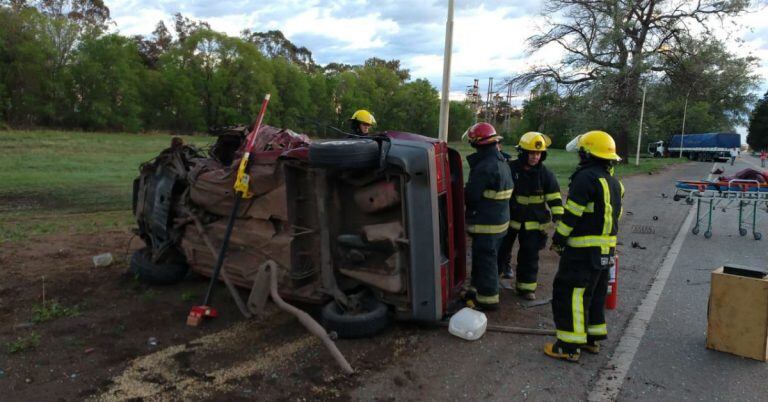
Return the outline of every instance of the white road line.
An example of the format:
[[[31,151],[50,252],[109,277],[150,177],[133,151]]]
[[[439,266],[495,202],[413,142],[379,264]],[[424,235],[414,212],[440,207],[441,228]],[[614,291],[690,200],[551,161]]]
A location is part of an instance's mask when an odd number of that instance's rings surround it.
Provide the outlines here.
[[[592,402],[615,401],[618,396],[648,325],[651,319],[669,276],[679,254],[688,231],[694,218],[695,207],[692,206],[686,219],[680,228],[669,250],[664,259],[662,266],[655,277],[651,288],[625,330],[620,341],[607,365],[601,371],[595,384],[588,395],[587,400]],[[715,164],[710,171],[714,170]],[[711,173],[709,179],[713,178]]]

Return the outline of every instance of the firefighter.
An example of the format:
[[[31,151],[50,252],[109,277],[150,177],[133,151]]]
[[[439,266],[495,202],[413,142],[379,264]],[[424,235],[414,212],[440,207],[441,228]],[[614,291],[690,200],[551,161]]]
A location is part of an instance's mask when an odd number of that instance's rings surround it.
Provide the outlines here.
[[[376,125],[376,121],[373,115],[369,111],[362,109],[355,111],[349,120],[351,129],[353,134],[357,136],[365,136],[369,135],[370,128]]]
[[[471,288],[464,296],[468,305],[484,310],[494,310],[498,308],[499,300],[499,281],[497,263],[499,248],[509,226],[509,200],[513,191],[513,183],[509,169],[499,149],[500,137],[491,124],[482,122],[471,126],[464,135],[476,152],[466,157],[470,168],[469,177],[465,189],[467,230],[472,239],[472,263]]]
[[[521,138],[517,146],[518,158],[509,162],[514,185],[514,193],[510,200],[510,228],[502,243],[499,255],[499,271],[506,278],[511,278],[511,251],[516,238],[520,242],[517,257],[516,290],[521,297],[534,301],[538,274],[539,251],[545,247],[547,240],[546,229],[550,221],[557,221],[564,213],[560,191],[555,175],[543,164],[547,156],[547,147],[552,143],[549,137],[537,132],[527,132]]]
[[[616,153],[614,140],[608,133],[601,131],[590,131],[574,139],[565,149],[578,151],[580,162],[576,170],[571,176],[564,216],[557,224],[551,248],[561,256],[558,271],[554,279],[552,307],[556,330],[557,342],[545,344],[544,353],[550,357],[571,361],[578,361],[582,349],[594,354],[599,352],[599,341],[608,337],[604,309],[610,264],[612,260],[617,242],[618,223],[622,210],[623,184],[612,175],[613,164],[621,160]]]

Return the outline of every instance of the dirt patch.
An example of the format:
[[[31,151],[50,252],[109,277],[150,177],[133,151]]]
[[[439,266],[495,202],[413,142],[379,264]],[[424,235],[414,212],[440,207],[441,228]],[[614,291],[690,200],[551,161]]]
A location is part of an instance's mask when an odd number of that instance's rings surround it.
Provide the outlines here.
[[[246,321],[241,318],[223,287],[218,288],[214,301],[222,315],[198,328],[186,327],[185,320],[190,306],[200,301],[207,285],[207,278],[192,276],[177,286],[151,287],[138,283],[127,271],[129,254],[143,245],[128,232],[114,231],[89,235],[58,235],[4,245],[0,257],[4,276],[0,286],[0,383],[6,397],[12,400],[107,400],[148,399],[243,400],[250,399],[291,400],[299,399],[346,400],[348,393],[373,371],[379,371],[394,360],[425,351],[418,347],[420,339],[434,331],[407,325],[396,325],[378,337],[361,340],[339,340],[338,345],[357,372],[352,376],[343,375],[320,342],[306,332],[296,320],[270,306],[267,319]],[[33,322],[33,306],[42,306],[44,281],[47,306],[55,302],[67,308],[76,308],[75,314],[37,323]],[[33,336],[39,337],[38,346],[13,353],[8,350],[9,343]],[[105,268],[94,268],[90,257],[105,252],[113,252],[116,262]],[[151,338],[158,340],[156,346],[147,341]]]

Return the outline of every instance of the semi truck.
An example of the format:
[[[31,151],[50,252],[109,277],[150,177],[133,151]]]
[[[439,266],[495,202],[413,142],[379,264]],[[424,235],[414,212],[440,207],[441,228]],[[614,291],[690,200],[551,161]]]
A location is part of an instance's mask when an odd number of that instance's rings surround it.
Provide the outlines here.
[[[667,141],[657,141],[648,144],[648,153],[654,157],[677,157],[680,153],[682,146],[682,155],[692,160],[703,161],[727,160],[730,156],[730,151],[734,149],[739,149],[741,145],[741,138],[739,134],[735,133],[695,133],[682,135],[678,134],[674,135]]]

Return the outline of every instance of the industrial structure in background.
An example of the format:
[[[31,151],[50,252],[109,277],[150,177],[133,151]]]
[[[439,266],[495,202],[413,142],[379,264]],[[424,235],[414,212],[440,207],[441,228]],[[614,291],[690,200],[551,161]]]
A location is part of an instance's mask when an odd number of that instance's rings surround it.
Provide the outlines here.
[[[498,91],[494,91],[493,77],[489,77],[487,90],[484,99],[480,92],[479,83],[479,79],[474,79],[473,85],[467,87],[465,100],[473,112],[475,124],[479,120],[488,122],[506,132],[510,130],[512,119],[520,119],[522,116],[522,110],[512,106],[513,91],[510,85],[501,86]],[[506,92],[502,96],[502,90]]]

